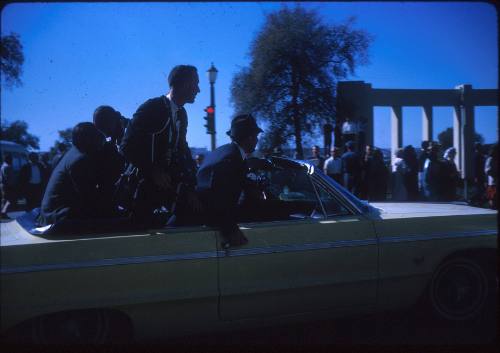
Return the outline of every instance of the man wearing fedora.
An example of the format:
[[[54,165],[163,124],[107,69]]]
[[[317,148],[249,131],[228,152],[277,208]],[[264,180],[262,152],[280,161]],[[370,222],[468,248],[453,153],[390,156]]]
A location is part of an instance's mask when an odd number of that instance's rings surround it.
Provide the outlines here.
[[[231,143],[221,146],[207,156],[197,174],[197,191],[205,209],[207,218],[205,222],[209,225],[219,227],[222,235],[224,248],[243,245],[247,243],[247,239],[237,225],[237,209],[241,194],[244,188],[247,170],[246,157],[255,150],[258,140],[258,134],[263,131],[258,127],[253,115],[243,114],[235,117],[231,123],[231,128],[227,133],[232,139]]]

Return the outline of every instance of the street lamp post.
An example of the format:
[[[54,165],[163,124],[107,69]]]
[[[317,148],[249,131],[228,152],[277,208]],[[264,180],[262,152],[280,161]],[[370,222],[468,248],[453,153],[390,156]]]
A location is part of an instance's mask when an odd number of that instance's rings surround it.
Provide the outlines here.
[[[216,140],[215,117],[215,101],[214,86],[217,76],[218,71],[214,66],[212,62],[210,69],[207,72],[210,85],[210,105],[213,109],[213,112],[211,126],[212,127],[211,132],[211,150],[214,151],[216,147]]]

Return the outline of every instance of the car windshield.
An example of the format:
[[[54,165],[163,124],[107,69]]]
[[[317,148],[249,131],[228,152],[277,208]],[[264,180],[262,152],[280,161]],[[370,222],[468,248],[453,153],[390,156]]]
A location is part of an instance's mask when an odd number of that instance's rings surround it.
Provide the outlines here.
[[[367,201],[361,200],[355,196],[346,189],[341,185],[331,178],[323,173],[320,169],[316,168],[314,170],[314,174],[324,180],[331,185],[337,190],[346,198],[363,212],[367,212],[369,210],[370,206]]]

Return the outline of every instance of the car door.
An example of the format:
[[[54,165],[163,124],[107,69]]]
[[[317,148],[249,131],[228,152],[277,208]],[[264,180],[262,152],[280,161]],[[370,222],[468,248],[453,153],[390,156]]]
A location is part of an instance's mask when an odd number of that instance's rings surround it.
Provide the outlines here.
[[[248,239],[248,244],[240,247],[221,250],[219,245],[220,314],[222,319],[229,320],[320,311],[326,309],[342,311],[358,311],[375,304],[376,298],[377,256],[377,244],[372,224],[364,216],[349,209],[324,186],[316,185],[305,169],[297,170],[284,170],[268,172],[269,176],[266,201],[271,202],[265,212],[272,213],[276,211],[276,218],[270,217],[264,221],[240,223],[241,228]],[[273,205],[273,197],[280,200]]]

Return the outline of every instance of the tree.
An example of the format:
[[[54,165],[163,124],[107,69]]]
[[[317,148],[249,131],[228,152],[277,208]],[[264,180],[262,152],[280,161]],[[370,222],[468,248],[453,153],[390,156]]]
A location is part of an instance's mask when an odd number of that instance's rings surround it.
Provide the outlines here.
[[[232,102],[237,112],[251,112],[260,121],[266,124],[266,133],[261,140],[265,143],[277,143],[294,139],[298,156],[303,157],[302,136],[313,135],[325,123],[331,123],[335,114],[335,94],[336,82],[353,74],[358,65],[368,63],[368,48],[373,38],[363,30],[354,29],[354,17],[338,25],[324,25],[316,12],[297,6],[292,9],[285,7],[276,12],[267,15],[264,26],[250,45],[251,64],[241,69],[233,78],[231,88]],[[270,150],[276,146],[264,146]]]
[[[28,124],[24,121],[18,120],[11,123],[6,122],[0,126],[0,139],[9,141],[14,142],[26,147],[30,147],[37,150],[39,149],[39,139],[37,136],[33,135],[28,132]]]
[[[62,145],[63,149],[64,150],[68,150],[72,145],[72,128],[66,128],[68,129],[60,130],[58,131],[59,137],[55,142],[53,147],[50,148],[49,155],[51,158],[54,157],[61,148]]]
[[[19,39],[19,35],[15,33],[11,33],[10,35],[0,37],[0,71],[5,80],[6,86],[11,87],[14,85],[18,86],[22,84],[20,78],[22,74],[22,66],[24,62],[23,47]]]
[[[450,127],[438,134],[438,140],[444,150],[448,148],[453,146],[453,129]],[[483,136],[477,133],[474,133],[474,140],[473,138],[474,143],[478,142],[482,144],[484,143],[484,139]]]

